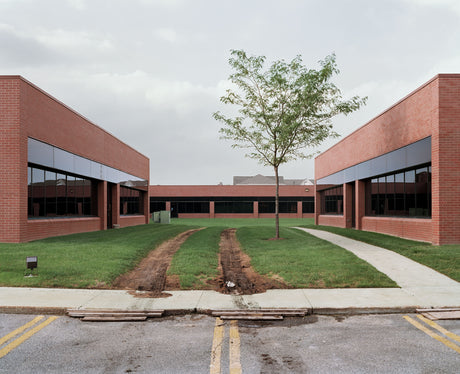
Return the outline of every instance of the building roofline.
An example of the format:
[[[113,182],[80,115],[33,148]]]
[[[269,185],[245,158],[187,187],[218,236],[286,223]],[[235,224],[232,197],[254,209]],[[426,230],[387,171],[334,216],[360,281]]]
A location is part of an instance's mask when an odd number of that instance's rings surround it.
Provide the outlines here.
[[[460,73],[439,73],[429,80],[418,87],[383,111],[369,120],[364,124],[343,138],[323,152],[321,152],[317,157],[316,155],[315,159],[320,157],[331,149],[334,148],[357,132],[370,125],[374,121],[378,118],[382,116],[400,104],[404,101],[429,85],[440,78],[455,78],[460,79]]]
[[[150,160],[149,158],[128,144],[123,141],[113,134],[95,123],[72,108],[58,99],[42,89],[22,76],[20,75],[0,75],[0,79],[18,79],[29,85],[60,105],[61,105],[92,125],[98,128],[102,131],[116,139],[135,152],[146,159]]]

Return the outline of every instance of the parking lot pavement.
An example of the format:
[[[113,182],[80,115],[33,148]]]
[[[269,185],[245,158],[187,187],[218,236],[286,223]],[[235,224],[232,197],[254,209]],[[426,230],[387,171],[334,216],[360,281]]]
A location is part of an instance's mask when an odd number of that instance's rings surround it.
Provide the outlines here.
[[[233,373],[319,373],[330,372],[353,373],[420,373],[424,372],[457,373],[460,364],[460,320],[436,321],[437,327],[413,314],[342,316],[321,316],[313,315],[270,322],[222,320],[208,316],[194,314],[185,316],[150,319],[145,322],[113,322],[97,323],[85,322],[67,317],[51,318],[47,316],[0,314],[0,352],[25,334],[32,331],[29,337],[15,346],[0,358],[0,373]],[[9,335],[27,325],[24,329],[13,336]]]

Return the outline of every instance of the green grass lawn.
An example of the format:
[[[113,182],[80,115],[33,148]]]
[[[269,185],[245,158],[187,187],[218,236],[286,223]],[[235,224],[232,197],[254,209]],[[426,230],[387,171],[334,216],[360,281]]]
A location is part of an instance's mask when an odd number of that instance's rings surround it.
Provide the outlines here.
[[[256,271],[269,276],[280,276],[293,287],[396,287],[395,283],[366,263],[345,250],[288,226],[300,226],[323,229],[393,250],[460,281],[460,245],[439,247],[380,234],[339,228],[314,226],[311,219],[281,219],[281,236],[285,239],[277,241],[267,239],[274,237],[274,219],[174,219],[171,225],[152,224],[113,230],[71,235],[18,244],[0,244],[0,286],[63,287],[77,288],[108,287],[118,275],[130,270],[153,249],[162,242],[188,229],[207,226],[207,228],[192,235],[175,255],[168,274],[178,276],[182,289],[206,288],[206,281],[217,276],[220,231],[229,227],[238,227],[237,235],[244,250],[251,258],[251,262]],[[38,256],[38,277],[24,277],[26,256]]]
[[[193,227],[178,225],[167,225],[151,224],[106,231],[102,231],[57,237],[27,243],[13,244],[0,244],[0,286],[64,287],[76,288],[101,287],[110,286],[111,282],[119,275],[131,269],[151,250],[164,241],[176,235]],[[27,256],[38,256],[38,277],[24,277]]]
[[[279,234],[284,240],[268,240],[272,236],[272,227],[243,227],[237,230],[237,236],[243,249],[251,258],[251,263],[255,270],[261,274],[269,276],[281,276],[285,282],[296,288],[327,288],[370,287],[397,287],[396,283],[367,263],[346,250],[296,229],[282,227]]]
[[[248,226],[271,226],[275,231],[275,219],[273,218],[223,218],[175,218],[170,220],[173,225],[192,225],[204,227],[217,226],[228,228],[236,228]],[[308,225],[313,224],[313,218],[307,218],[299,219],[293,218],[280,218],[280,226],[284,226],[288,227]]]
[[[206,288],[206,281],[214,279],[218,276],[218,261],[220,234],[224,228],[223,227],[213,226],[197,232],[190,236],[175,255],[168,271],[168,275],[177,275],[179,278],[181,289],[199,289]]]
[[[379,233],[325,226],[316,226],[314,224],[301,226],[313,229],[319,229],[342,235],[347,237],[391,250],[411,259],[427,266],[455,280],[460,282],[460,245],[449,245],[435,246],[428,243],[418,242]]]

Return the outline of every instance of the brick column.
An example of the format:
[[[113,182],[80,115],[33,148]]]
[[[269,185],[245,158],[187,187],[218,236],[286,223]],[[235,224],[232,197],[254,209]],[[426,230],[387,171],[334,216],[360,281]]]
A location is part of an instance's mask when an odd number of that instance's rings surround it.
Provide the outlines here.
[[[97,196],[98,204],[98,216],[100,219],[101,224],[100,229],[102,230],[106,230],[107,228],[107,181],[102,181],[98,183],[97,192],[98,190],[98,198]]]
[[[215,218],[215,212],[214,207],[215,205],[214,201],[210,201],[209,204],[210,204],[209,209],[210,218]]]
[[[119,225],[120,223],[120,186],[121,185],[117,184],[111,186],[112,190],[112,203],[111,201],[112,207],[112,224],[115,225]]]
[[[362,220],[365,215],[365,183],[362,181],[357,180],[356,182],[355,180],[355,217],[356,221],[355,224],[355,228],[359,230],[362,230]]]
[[[254,201],[253,204],[253,217],[255,218],[259,218],[259,212],[258,205],[258,201]]]
[[[150,221],[150,206],[149,195],[148,191],[144,191],[146,192],[142,192],[143,202],[143,211],[145,219],[145,224],[148,224]]]
[[[314,213],[314,221],[315,225],[318,225],[319,216],[321,212],[321,196],[319,191],[317,191],[316,186],[315,184],[314,188],[315,190],[314,194],[315,198],[314,205],[315,206]]]
[[[298,201],[297,204],[297,218],[303,218],[303,205],[302,201]]]
[[[353,225],[352,219],[353,203],[353,197],[352,195],[353,191],[353,187],[350,183],[346,183],[343,185],[344,195],[344,200],[343,204],[344,208],[344,212],[343,213],[345,222],[344,223],[346,228],[351,228]]]

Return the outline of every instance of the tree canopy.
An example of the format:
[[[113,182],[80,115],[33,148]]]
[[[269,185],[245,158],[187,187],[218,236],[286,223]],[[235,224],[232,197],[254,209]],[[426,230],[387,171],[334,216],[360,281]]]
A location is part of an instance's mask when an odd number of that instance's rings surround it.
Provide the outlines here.
[[[221,138],[233,141],[233,147],[250,149],[246,156],[258,160],[262,165],[274,167],[277,185],[275,211],[277,226],[277,237],[279,237],[278,222],[278,169],[280,165],[291,160],[313,156],[312,149],[328,138],[338,136],[333,129],[332,118],[339,114],[346,115],[355,111],[365,104],[367,98],[353,97],[344,101],[340,90],[330,79],[339,72],[334,53],[319,61],[320,69],[309,69],[303,65],[302,56],[296,56],[291,62],[275,61],[269,66],[265,67],[266,56],[249,56],[244,50],[232,50],[229,63],[233,71],[229,78],[235,87],[226,91],[226,95],[220,98],[221,102],[238,107],[238,115],[231,117],[218,112],[213,113],[213,117],[224,125],[220,130]]]

